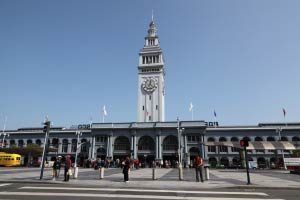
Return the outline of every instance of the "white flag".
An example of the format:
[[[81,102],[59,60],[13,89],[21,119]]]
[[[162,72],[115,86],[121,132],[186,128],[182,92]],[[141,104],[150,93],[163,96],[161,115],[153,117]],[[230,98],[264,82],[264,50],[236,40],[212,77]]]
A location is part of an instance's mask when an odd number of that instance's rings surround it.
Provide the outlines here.
[[[102,111],[104,116],[107,116],[107,113],[105,105],[104,104]]]
[[[192,103],[191,101],[189,109],[190,112],[193,111],[193,107],[194,107]]]

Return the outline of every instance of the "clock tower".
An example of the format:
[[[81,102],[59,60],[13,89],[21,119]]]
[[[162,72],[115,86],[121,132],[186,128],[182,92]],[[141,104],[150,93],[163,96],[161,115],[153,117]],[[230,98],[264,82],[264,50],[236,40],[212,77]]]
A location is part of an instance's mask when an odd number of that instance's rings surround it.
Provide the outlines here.
[[[159,41],[154,21],[152,16],[152,20],[150,23],[147,36],[145,38],[145,43],[144,47],[140,50],[139,54],[138,77],[138,122],[163,122],[165,119],[165,106],[164,102],[165,89],[164,84],[165,78],[164,61],[163,57],[162,50],[159,45]]]

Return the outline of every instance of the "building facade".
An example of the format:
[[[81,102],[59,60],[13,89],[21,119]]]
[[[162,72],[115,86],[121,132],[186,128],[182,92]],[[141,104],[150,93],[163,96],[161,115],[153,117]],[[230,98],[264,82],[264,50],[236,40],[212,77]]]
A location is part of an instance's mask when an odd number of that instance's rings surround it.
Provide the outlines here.
[[[33,143],[41,147],[47,143],[54,151],[48,153],[47,160],[54,160],[57,155],[71,155],[71,160],[75,160],[76,151],[78,151],[78,162],[82,163],[85,159],[93,160],[97,158],[112,160],[121,159],[127,156],[137,159],[146,166],[150,166],[153,161],[178,161],[188,165],[192,165],[192,161],[197,154],[202,155],[205,161],[214,166],[221,165],[226,167],[239,166],[243,157],[239,142],[242,138],[249,140],[251,145],[248,147],[249,159],[256,161],[262,166],[270,167],[284,157],[290,157],[294,150],[300,150],[300,123],[262,123],[255,126],[218,126],[212,123],[203,121],[181,121],[165,122],[165,71],[162,50],[159,45],[159,41],[155,25],[152,18],[145,41],[145,47],[139,51],[138,82],[138,122],[126,123],[95,123],[83,126],[78,126],[74,128],[52,127],[48,138],[45,142],[45,135],[42,128],[23,128],[16,130],[3,131],[0,136],[3,148],[8,148],[14,146],[25,147]],[[25,156],[23,162],[28,163]]]

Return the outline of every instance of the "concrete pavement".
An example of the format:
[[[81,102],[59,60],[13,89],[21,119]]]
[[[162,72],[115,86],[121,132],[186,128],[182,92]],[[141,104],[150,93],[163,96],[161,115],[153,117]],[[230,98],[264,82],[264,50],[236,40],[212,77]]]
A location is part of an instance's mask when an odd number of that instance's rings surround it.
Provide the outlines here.
[[[112,187],[147,188],[174,189],[197,189],[201,188],[205,189],[224,188],[269,188],[300,189],[300,176],[298,175],[289,174],[289,171],[271,170],[254,170],[250,172],[251,185],[247,185],[247,178],[245,170],[210,170],[210,180],[203,183],[195,182],[195,169],[184,169],[183,174],[184,180],[179,181],[178,174],[178,169],[164,169],[156,168],[156,174],[158,180],[152,180],[152,169],[146,168],[135,170],[135,169],[130,172],[130,179],[129,183],[123,183],[123,177],[122,170],[114,168],[105,169],[104,175],[104,179],[99,179],[99,171],[89,168],[80,168],[79,170],[78,179],[71,178],[69,182],[62,182],[63,178],[63,170],[61,170],[59,179],[55,181],[52,180],[52,169],[45,169],[43,180],[39,180],[40,174],[40,168],[0,168],[0,182],[26,182],[49,183],[59,183],[95,186],[102,187]]]

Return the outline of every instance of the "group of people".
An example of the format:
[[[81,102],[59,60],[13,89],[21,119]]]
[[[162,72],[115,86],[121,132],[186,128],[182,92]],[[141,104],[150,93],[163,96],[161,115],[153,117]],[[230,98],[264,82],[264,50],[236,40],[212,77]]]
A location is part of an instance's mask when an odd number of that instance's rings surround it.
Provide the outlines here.
[[[65,160],[66,161],[62,162],[62,156],[58,156],[53,165],[53,180],[56,180],[59,176],[61,167],[63,166],[64,168],[64,181],[69,181],[69,179],[72,174],[72,163],[69,155],[65,155]],[[124,161],[122,161],[121,165],[123,170],[124,178],[124,182],[128,182],[129,180],[129,176],[130,170],[133,166],[134,164],[139,167],[139,163],[136,161],[131,160],[129,157],[126,157]],[[204,182],[203,175],[203,158],[198,155],[194,158],[194,163],[196,175],[196,182]]]
[[[58,156],[54,162],[52,167],[53,171],[53,177],[52,175],[53,180],[55,180],[59,178],[61,167],[65,168],[64,169],[64,181],[69,181],[70,175],[72,175],[72,163],[69,155],[67,155],[65,156],[65,160],[66,161],[62,162],[62,156]]]

